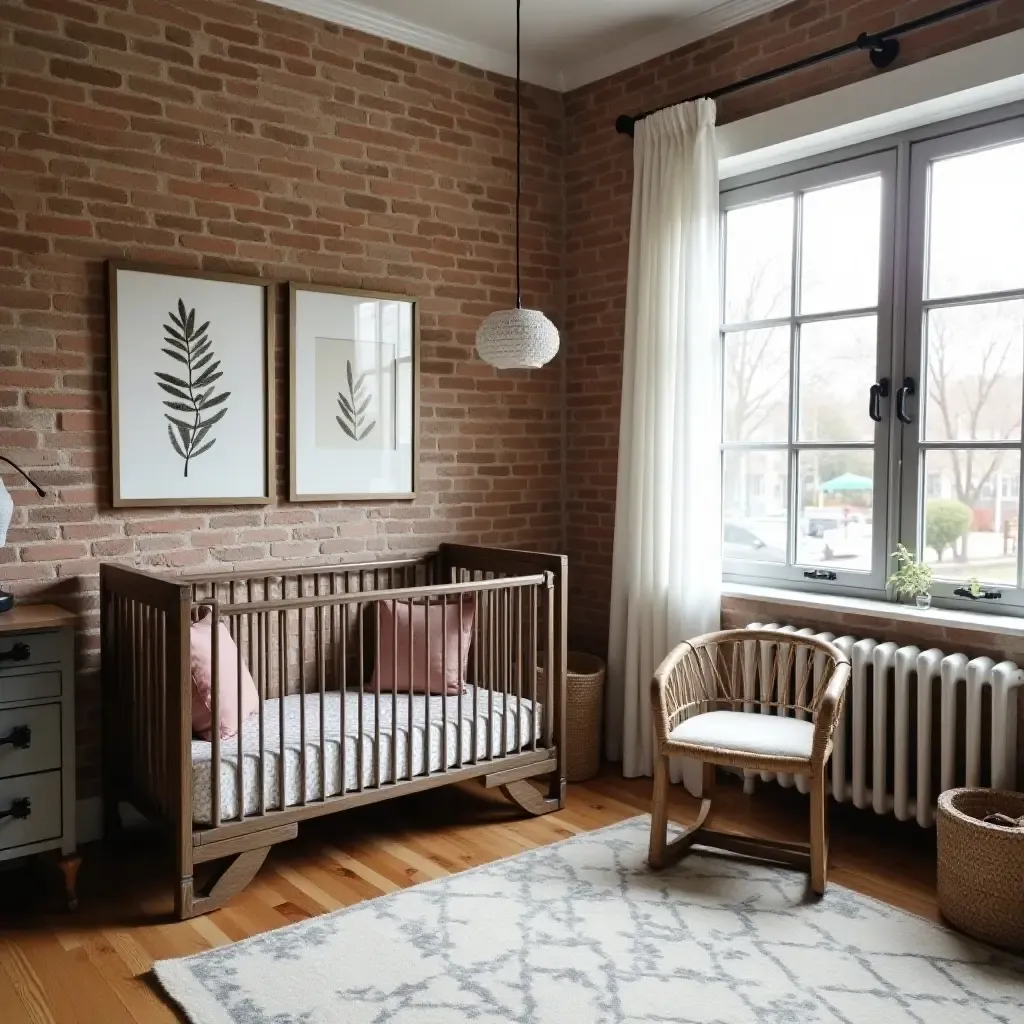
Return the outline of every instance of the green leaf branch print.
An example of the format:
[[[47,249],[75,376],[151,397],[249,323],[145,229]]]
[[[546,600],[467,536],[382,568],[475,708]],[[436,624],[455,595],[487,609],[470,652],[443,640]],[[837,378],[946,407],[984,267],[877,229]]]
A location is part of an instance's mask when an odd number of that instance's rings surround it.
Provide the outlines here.
[[[173,310],[168,313],[170,323],[163,326],[165,332],[163,353],[183,367],[176,372],[182,376],[156,371],[159,387],[171,397],[162,403],[172,411],[166,414],[169,441],[176,454],[184,460],[184,477],[188,477],[190,461],[211,450],[216,438],[208,438],[211,430],[228,412],[226,402],[232,392],[215,393],[215,384],[223,375],[220,361],[215,359],[207,321],[196,327],[196,309],[187,310],[179,297],[176,315]]]
[[[365,440],[377,425],[375,419],[366,424],[366,413],[372,401],[373,395],[366,381],[367,374],[363,373],[355,379],[351,360],[346,360],[346,372],[348,388],[348,398],[342,392],[338,392],[338,402],[342,415],[335,418],[346,435],[356,442]]]

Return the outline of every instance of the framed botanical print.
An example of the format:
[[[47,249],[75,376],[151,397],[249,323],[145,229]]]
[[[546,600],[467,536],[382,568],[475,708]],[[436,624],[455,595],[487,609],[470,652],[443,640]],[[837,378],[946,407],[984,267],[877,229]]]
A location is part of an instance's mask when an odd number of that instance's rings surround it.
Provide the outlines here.
[[[292,501],[412,499],[415,495],[417,480],[419,412],[418,313],[416,300],[403,296],[293,283],[290,287],[290,497]]]
[[[111,391],[114,506],[266,504],[274,498],[275,483],[273,334],[275,317],[274,285],[240,275],[207,273],[114,261],[108,266],[111,357]]]

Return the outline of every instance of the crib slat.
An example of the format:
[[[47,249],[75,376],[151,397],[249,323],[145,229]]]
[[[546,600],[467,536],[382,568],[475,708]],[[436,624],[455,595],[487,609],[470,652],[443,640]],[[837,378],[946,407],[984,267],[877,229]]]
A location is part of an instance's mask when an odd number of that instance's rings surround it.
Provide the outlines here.
[[[365,664],[364,651],[364,626],[363,605],[361,601],[356,605],[358,644],[358,663],[357,667],[358,685],[358,728],[356,750],[357,786],[358,793],[364,790],[363,760],[363,744],[365,733],[364,724],[364,668]],[[363,590],[364,578],[361,574],[360,579],[360,590]]]
[[[507,727],[508,705],[508,700],[510,685],[510,649],[511,645],[509,615],[509,603],[510,591],[504,590],[499,592],[501,596],[500,603],[500,631],[501,643],[499,648],[500,668],[503,695],[501,748],[503,757],[508,755],[508,731]]]
[[[216,603],[213,603],[211,613],[212,699],[211,703],[212,721],[211,725],[212,755],[211,796],[213,806],[211,819],[214,827],[218,827],[221,822],[220,778],[221,766],[220,731],[220,683],[219,660],[219,609]]]
[[[428,594],[425,599],[424,631],[425,645],[424,665],[425,695],[424,767],[423,774],[428,777],[431,773],[431,754],[432,748],[431,717],[432,691],[430,674],[431,658],[430,627],[431,599]],[[410,700],[414,696],[410,691]]]
[[[554,678],[556,654],[555,647],[555,616],[553,587],[549,584],[546,589],[546,617],[547,639],[545,658],[546,677],[547,683],[545,700],[549,713],[546,717],[546,725],[547,745],[549,749],[554,745],[555,714],[554,695]]]
[[[397,682],[398,660],[398,627],[397,602],[392,600],[391,605],[392,631],[392,657],[391,662],[392,668],[391,691],[392,712],[390,752],[391,756],[391,783],[396,784],[399,780],[397,758],[399,735],[397,716]]]
[[[442,597],[441,602],[441,683],[440,687],[441,717],[441,769],[443,773],[448,773],[447,722],[448,717],[447,708],[447,650],[448,646],[447,637],[447,597]]]
[[[284,810],[286,806],[286,752],[285,719],[285,697],[287,693],[288,663],[287,652],[288,638],[286,610],[279,611],[278,629],[278,660],[279,664],[278,685],[279,778],[278,782],[279,810]],[[285,583],[282,579],[282,591]]]
[[[457,664],[458,680],[457,705],[457,765],[460,769],[463,765],[463,691],[464,687],[463,668],[464,634],[463,628],[464,616],[463,594],[461,592],[458,596],[458,660]]]
[[[409,613],[407,620],[408,671],[406,692],[407,730],[407,776],[410,781],[415,776],[414,763],[414,710],[413,687],[412,683],[414,676],[414,637],[413,624],[416,606],[415,601],[410,599],[407,604]]]
[[[339,655],[340,675],[339,683],[340,697],[339,707],[340,727],[340,747],[339,751],[340,793],[344,794],[348,788],[347,773],[347,738],[346,734],[348,646],[349,616],[350,606],[346,604],[338,608],[340,636],[340,651]],[[346,594],[348,590],[348,577],[344,576],[344,587]]]
[[[537,587],[531,587],[529,593],[530,605],[529,661],[528,666],[531,697],[531,742],[533,751],[537,750],[536,711],[537,707],[537,676],[538,668],[537,664],[538,622],[538,594]]]
[[[384,640],[381,634],[381,602],[374,600],[373,605],[375,612],[375,661],[373,683],[374,681],[374,786],[379,789],[381,782],[381,754],[380,731],[381,695],[381,653]],[[378,582],[376,570],[374,576],[374,583]]]
[[[487,614],[487,759],[493,761],[495,756],[495,687],[498,682],[498,651],[497,647],[498,609],[498,595],[493,591],[488,591]],[[494,573],[488,573],[490,578],[494,579]]]
[[[517,753],[521,751],[523,746],[522,735],[522,713],[523,701],[522,688],[523,654],[522,636],[523,622],[523,603],[522,590],[518,589],[515,593],[516,600],[515,605],[515,625],[516,655],[514,663],[515,684],[516,690],[515,721],[515,749]]]
[[[146,606],[144,620],[145,696],[147,709],[154,706],[156,695],[156,687],[153,633],[155,610],[150,606]],[[154,717],[146,713],[146,722],[147,788],[150,793],[156,789],[157,767],[157,738],[154,731]]]
[[[481,682],[481,660],[483,607],[482,603],[485,596],[481,594],[474,597],[476,602],[473,629],[473,638],[472,647],[474,663],[474,685],[472,694],[471,753],[471,763],[475,765],[478,761],[479,750],[478,743],[478,699]]]
[[[258,681],[259,703],[259,757],[258,762],[259,812],[261,816],[266,814],[265,767],[266,760],[265,705],[269,689],[271,666],[271,654],[270,619],[268,613],[262,613],[259,619],[259,640],[264,644],[260,676]],[[266,585],[264,593],[266,597]]]
[[[328,765],[326,753],[326,669],[324,645],[324,635],[326,631],[324,620],[327,609],[317,609],[316,620],[316,654],[319,697],[319,720],[321,788],[321,801],[327,801],[327,769]]]
[[[300,787],[300,806],[306,806],[307,765],[305,696],[306,692],[306,661],[305,657],[306,635],[305,629],[306,621],[306,608],[300,608],[298,612],[298,657],[300,734],[299,757]],[[305,596],[303,582],[302,587],[302,596]]]
[[[237,617],[232,617],[232,622],[236,623],[236,701],[237,717],[236,744],[237,755],[236,772],[236,789],[238,796],[238,820],[240,821],[245,817],[244,798],[244,770],[243,747],[243,731],[241,718],[242,700],[242,673],[241,620],[235,621]]]

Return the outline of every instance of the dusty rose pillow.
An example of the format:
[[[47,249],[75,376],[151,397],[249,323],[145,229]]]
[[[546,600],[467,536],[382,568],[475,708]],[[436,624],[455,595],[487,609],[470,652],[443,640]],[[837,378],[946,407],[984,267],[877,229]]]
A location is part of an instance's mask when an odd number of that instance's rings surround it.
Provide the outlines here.
[[[225,624],[221,622],[218,629],[219,701],[220,735],[222,739],[234,736],[243,722],[258,709],[259,696],[250,672],[243,659],[242,666],[241,710],[238,706],[238,662],[237,647]],[[203,617],[193,624],[190,629],[192,690],[191,694],[192,734],[209,741],[212,735],[212,692],[213,688],[212,617],[208,608]]]
[[[412,643],[412,691],[419,693],[457,695],[465,683],[475,615],[475,601],[463,599],[460,623],[459,602],[449,601],[444,612],[440,603],[431,603],[428,610],[423,604],[410,602],[380,602],[378,660],[372,685],[376,686],[379,675],[381,691],[407,692],[410,688],[410,636]],[[397,671],[393,672],[396,624],[397,628]],[[427,664],[427,634],[430,640],[429,679]]]

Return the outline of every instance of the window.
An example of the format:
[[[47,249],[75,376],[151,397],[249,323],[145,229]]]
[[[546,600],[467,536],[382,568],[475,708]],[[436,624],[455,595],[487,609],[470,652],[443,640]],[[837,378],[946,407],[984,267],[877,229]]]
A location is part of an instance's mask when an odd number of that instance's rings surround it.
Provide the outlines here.
[[[883,597],[893,549],[902,541],[933,568],[936,598],[969,602],[954,592],[973,576],[1003,596],[986,607],[1024,606],[1024,582],[1016,538],[1020,516],[1024,367],[1024,116],[1007,110],[979,119],[921,130],[735,185],[727,183],[722,192],[723,510],[725,578]]]

